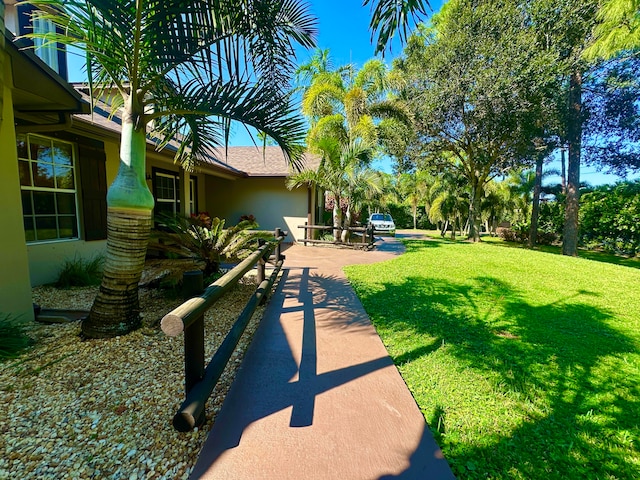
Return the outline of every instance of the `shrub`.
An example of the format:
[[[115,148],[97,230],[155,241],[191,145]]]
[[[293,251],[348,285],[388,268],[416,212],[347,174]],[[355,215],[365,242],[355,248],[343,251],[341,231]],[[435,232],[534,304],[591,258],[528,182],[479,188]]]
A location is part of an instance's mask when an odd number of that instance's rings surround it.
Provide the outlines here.
[[[497,234],[506,241],[520,243],[525,243],[528,239],[528,233],[529,228],[528,225],[522,224],[515,224],[510,228],[505,228],[501,227],[497,229]]]
[[[32,339],[26,335],[24,323],[17,320],[6,314],[0,313],[0,361],[17,357],[22,351],[32,343]]]
[[[74,286],[88,286],[100,284],[104,259],[103,255],[97,255],[91,259],[85,260],[76,255],[73,260],[66,259],[54,285],[59,288],[68,288]]]
[[[165,240],[156,244],[155,247],[160,249],[167,253],[200,260],[205,263],[204,275],[208,275],[218,271],[221,261],[233,261],[245,258],[258,247],[257,239],[273,240],[273,234],[269,232],[253,230],[259,226],[255,222],[243,221],[232,227],[224,228],[225,221],[218,218],[203,218],[199,216],[189,218],[179,215],[161,215],[161,221],[170,232],[160,231],[154,232],[153,236]]]
[[[537,238],[537,245],[552,245],[557,242],[558,236],[555,232],[538,231]]]

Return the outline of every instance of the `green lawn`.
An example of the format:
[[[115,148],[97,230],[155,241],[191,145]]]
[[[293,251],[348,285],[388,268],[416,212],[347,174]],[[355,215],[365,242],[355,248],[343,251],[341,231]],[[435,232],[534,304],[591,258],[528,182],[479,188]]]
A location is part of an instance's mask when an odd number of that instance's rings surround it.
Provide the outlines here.
[[[347,274],[416,400],[456,474],[460,478],[579,479],[640,478],[640,271],[634,268],[484,242],[479,244],[433,240],[407,242],[407,254],[382,264],[347,267]]]

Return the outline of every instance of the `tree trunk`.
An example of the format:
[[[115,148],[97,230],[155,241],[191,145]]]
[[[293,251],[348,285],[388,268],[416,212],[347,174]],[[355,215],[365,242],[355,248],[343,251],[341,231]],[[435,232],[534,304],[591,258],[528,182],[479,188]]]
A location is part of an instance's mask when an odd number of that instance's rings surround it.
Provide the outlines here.
[[[120,155],[121,160],[119,171],[107,194],[108,216],[107,248],[102,283],[89,315],[82,325],[82,333],[88,338],[108,338],[125,334],[139,327],[141,323],[138,295],[138,285],[144,264],[148,240],[152,223],[152,212],[154,201],[145,181],[146,137],[144,127],[140,130],[135,130],[132,115],[125,112],[123,120]]]
[[[446,234],[447,229],[449,224],[449,220],[448,219],[443,223],[442,228],[440,233],[441,237],[444,237]]]
[[[566,194],[566,186],[567,182],[566,177],[566,164],[565,151],[564,144],[561,150],[561,191],[563,195]]]
[[[472,182],[472,193],[469,211],[469,229],[467,238],[475,242],[480,241],[480,223],[481,203],[483,191],[483,183],[479,178],[474,178]]]
[[[569,90],[569,112],[567,128],[568,138],[568,154],[567,185],[565,209],[565,219],[562,254],[571,256],[577,256],[578,233],[579,227],[578,221],[580,186],[580,168],[582,121],[582,101],[581,97],[582,77],[581,72],[574,72],[571,76]]]
[[[342,213],[340,206],[340,198],[334,195],[333,220],[333,227],[334,225],[333,233],[334,241],[338,242],[341,238]]]
[[[341,243],[348,243],[350,237],[350,233],[349,228],[351,224],[352,215],[350,205],[347,208],[346,213],[344,219],[343,226],[341,234]]]
[[[417,211],[418,205],[417,207],[417,202],[413,202],[412,208],[413,220],[413,229],[416,230],[417,228]]]
[[[538,228],[538,222],[540,206],[540,199],[543,168],[544,156],[541,152],[536,159],[535,182],[534,186],[531,219],[528,244],[530,248],[534,248],[537,244]]]

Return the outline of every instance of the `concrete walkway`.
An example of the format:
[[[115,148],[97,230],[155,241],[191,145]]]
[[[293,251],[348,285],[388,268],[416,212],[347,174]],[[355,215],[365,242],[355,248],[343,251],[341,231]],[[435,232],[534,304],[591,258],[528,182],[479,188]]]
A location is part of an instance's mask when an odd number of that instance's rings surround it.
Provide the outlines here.
[[[281,280],[191,475],[190,479],[281,480],[449,479],[454,478],[427,426],[422,415],[342,271],[343,265],[384,261],[402,253],[403,245],[397,239],[381,238],[376,243],[377,249],[368,252],[320,247],[291,246],[284,252],[286,257]]]

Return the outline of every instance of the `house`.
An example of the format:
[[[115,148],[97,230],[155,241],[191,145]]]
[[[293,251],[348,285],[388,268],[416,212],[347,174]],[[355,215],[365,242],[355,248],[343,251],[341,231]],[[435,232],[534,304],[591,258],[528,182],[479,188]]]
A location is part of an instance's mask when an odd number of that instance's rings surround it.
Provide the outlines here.
[[[26,49],[27,43],[15,40],[15,34],[25,32],[25,17],[12,0],[5,0],[7,30],[4,36],[5,44],[0,52],[2,115],[0,122],[0,199],[4,208],[0,212],[0,223],[4,230],[0,240],[0,313],[33,319],[31,287],[55,281],[65,260],[77,257],[88,258],[104,252],[106,245],[106,192],[118,169],[120,129],[118,116],[110,117],[108,105],[100,102],[92,113],[86,85],[66,83],[66,60],[63,49],[46,52],[46,48]],[[171,144],[162,151],[157,151],[151,138],[147,145],[147,183],[156,201],[156,212],[180,212],[187,214],[203,211],[225,219],[228,226],[237,223],[241,215],[254,215],[262,229],[284,228],[290,231],[290,239],[303,236],[297,226],[307,221],[314,222],[318,195],[307,189],[288,190],[284,184],[289,169],[278,147],[229,147],[228,151],[213,151],[205,163],[192,172],[186,172],[172,161],[176,146]],[[309,159],[309,166],[318,159]]]

